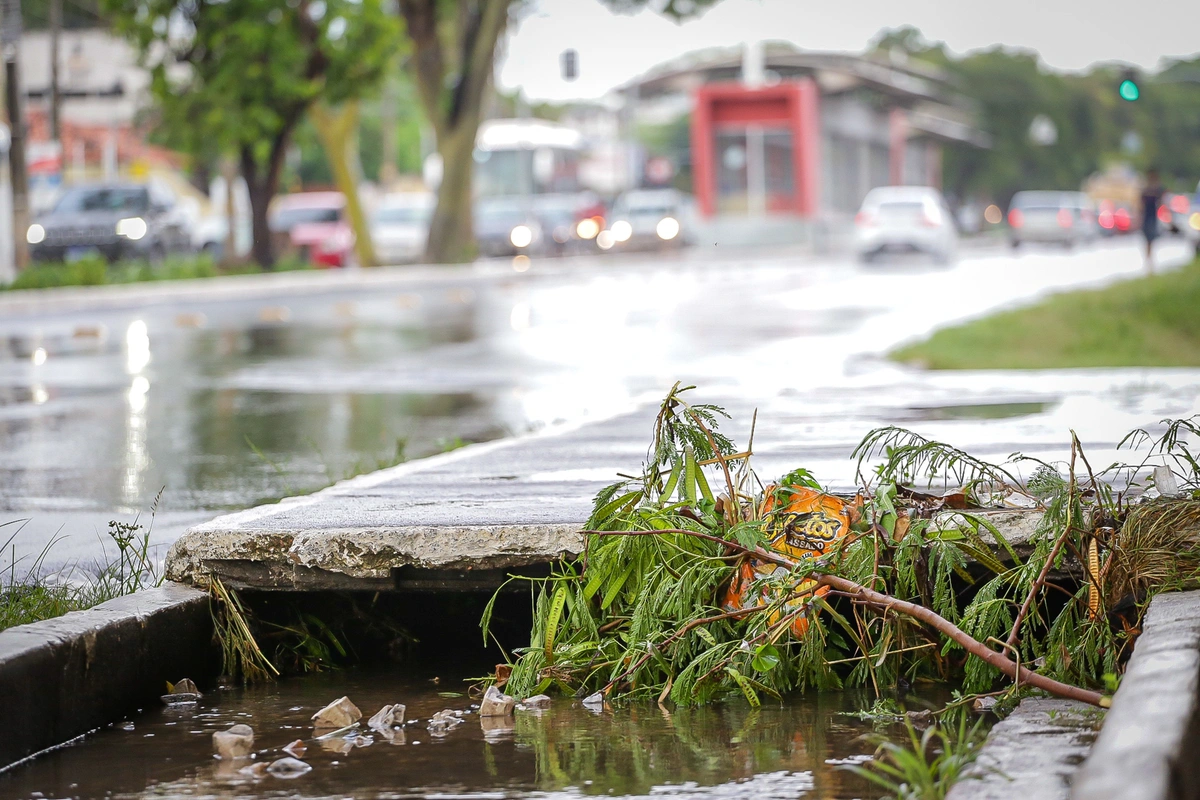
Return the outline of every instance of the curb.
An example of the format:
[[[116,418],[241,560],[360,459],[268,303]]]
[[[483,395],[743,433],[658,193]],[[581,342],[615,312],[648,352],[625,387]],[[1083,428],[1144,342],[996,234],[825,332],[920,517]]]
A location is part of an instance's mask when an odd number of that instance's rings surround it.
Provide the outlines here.
[[[1142,630],[1105,724],[1091,752],[1076,775],[1071,800],[1193,800],[1200,797],[1200,601],[1200,591],[1163,593],[1152,600]]]
[[[159,703],[167,682],[189,677],[204,686],[218,673],[219,659],[212,644],[212,625],[207,594],[189,587],[169,583],[63,616],[0,631],[0,704],[6,724],[0,725],[0,773],[42,750],[62,744],[149,705]]]
[[[1096,737],[1096,729],[1104,713],[1089,705],[1076,701],[1045,697],[1031,697],[1023,700],[1011,714],[993,727],[976,760],[953,786],[946,800],[1066,800],[1069,794],[1071,779]]]

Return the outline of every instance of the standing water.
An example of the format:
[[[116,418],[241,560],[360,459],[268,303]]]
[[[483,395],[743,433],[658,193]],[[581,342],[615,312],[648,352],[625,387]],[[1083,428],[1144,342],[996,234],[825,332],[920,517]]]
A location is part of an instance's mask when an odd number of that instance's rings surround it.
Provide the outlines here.
[[[874,747],[862,738],[872,726],[849,714],[870,701],[865,695],[846,693],[807,694],[753,708],[738,700],[700,708],[664,708],[649,703],[591,712],[572,699],[556,697],[547,711],[516,711],[514,718],[480,718],[458,678],[363,668],[320,673],[255,688],[224,688],[205,695],[196,707],[156,707],[0,775],[0,795],[13,798],[274,797],[330,798],[664,796],[669,797],[842,798],[879,796],[882,791],[844,767],[865,761]],[[365,717],[357,728],[314,740],[311,714],[344,694],[357,704]],[[239,722],[255,730],[255,760],[222,761],[213,757],[211,734]],[[310,771],[292,779],[243,773],[246,765],[285,757],[282,747],[303,739]],[[366,727],[366,718],[389,703],[405,703],[408,723],[388,739]],[[437,736],[426,728],[429,717],[445,708],[468,711],[462,724]]]

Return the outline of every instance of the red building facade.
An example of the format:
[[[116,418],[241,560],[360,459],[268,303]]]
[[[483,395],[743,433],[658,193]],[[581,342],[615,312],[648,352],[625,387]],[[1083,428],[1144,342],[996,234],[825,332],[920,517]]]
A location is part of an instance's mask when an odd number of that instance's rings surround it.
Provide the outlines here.
[[[820,142],[819,91],[813,79],[802,78],[764,87],[751,88],[739,83],[709,83],[697,88],[691,128],[694,191],[701,214],[709,217],[719,214],[789,214],[810,218],[818,212],[820,193]]]

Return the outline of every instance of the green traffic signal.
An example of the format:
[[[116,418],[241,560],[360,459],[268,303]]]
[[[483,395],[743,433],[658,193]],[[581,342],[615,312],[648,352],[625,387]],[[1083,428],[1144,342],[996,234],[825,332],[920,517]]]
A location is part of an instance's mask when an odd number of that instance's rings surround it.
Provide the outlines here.
[[[1140,89],[1138,85],[1134,80],[1127,78],[1120,83],[1118,91],[1120,96],[1123,100],[1131,102],[1137,101],[1140,96]]]

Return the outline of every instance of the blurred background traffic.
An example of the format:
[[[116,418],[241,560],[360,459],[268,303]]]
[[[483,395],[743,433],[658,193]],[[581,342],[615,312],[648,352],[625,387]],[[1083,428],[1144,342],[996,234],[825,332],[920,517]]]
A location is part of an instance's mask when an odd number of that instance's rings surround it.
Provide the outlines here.
[[[1033,51],[998,45],[960,52],[910,26],[884,28],[857,52],[803,46],[766,35],[673,55],[663,46],[660,61],[634,75],[571,45],[579,33],[533,51],[521,32],[554,23],[571,32],[571,16],[624,13],[669,20],[683,32],[703,21],[708,3],[592,2],[461,3],[469,24],[430,72],[419,65],[439,36],[419,28],[422,3],[373,0],[222,4],[220,9],[180,2],[130,3],[101,0],[8,0],[3,4],[8,120],[0,140],[6,152],[0,199],[0,284],[100,283],[122,274],[145,278],[281,268],[333,268],[469,260],[477,255],[520,259],[720,245],[799,244],[820,250],[851,250],[867,261],[895,250],[917,250],[940,262],[955,258],[960,239],[1076,247],[1141,229],[1143,172],[1157,166],[1167,192],[1156,212],[1164,232],[1198,247],[1200,235],[1200,57],[1164,57],[1151,66],[1100,59],[1070,71],[1054,68]],[[784,27],[802,14],[784,3],[751,3],[761,21],[773,7]],[[554,74],[514,85],[549,53]]]

